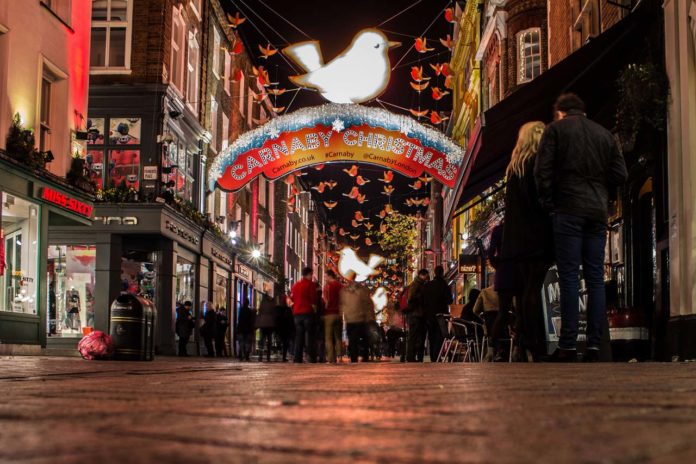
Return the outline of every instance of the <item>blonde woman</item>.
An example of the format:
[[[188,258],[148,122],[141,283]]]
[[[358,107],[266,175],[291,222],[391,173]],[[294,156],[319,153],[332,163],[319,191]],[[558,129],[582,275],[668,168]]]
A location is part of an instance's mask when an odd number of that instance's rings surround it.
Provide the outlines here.
[[[505,202],[505,211],[499,260],[505,263],[505,267],[509,269],[513,282],[500,292],[501,308],[494,330],[499,338],[507,338],[507,334],[500,334],[501,330],[507,326],[506,320],[508,303],[515,295],[517,303],[516,330],[518,346],[526,356],[537,360],[546,356],[546,345],[541,296],[541,290],[547,272],[553,260],[552,232],[550,219],[541,206],[537,196],[534,177],[534,162],[545,126],[541,121],[527,122],[520,128],[517,142],[506,171],[507,179]]]

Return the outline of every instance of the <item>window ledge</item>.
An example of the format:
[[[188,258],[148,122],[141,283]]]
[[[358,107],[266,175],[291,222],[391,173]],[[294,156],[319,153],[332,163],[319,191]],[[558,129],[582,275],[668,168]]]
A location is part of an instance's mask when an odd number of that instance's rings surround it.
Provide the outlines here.
[[[72,33],[74,34],[74,29],[62,18],[48,5],[43,1],[40,1],[40,5],[47,11],[62,24]]]
[[[89,70],[91,75],[132,75],[132,69],[120,69],[98,68],[93,68]]]

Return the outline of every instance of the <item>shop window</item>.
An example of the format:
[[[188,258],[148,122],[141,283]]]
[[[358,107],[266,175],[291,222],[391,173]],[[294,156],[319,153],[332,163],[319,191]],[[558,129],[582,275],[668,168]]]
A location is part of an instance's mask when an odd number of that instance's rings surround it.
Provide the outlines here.
[[[105,130],[107,119],[103,118],[89,118],[87,122],[88,138],[88,147],[86,159],[91,179],[95,182],[98,188],[122,186],[138,190],[140,185],[140,154],[141,120],[137,118],[109,118],[108,123],[109,130],[107,136]]]
[[[181,92],[183,91],[184,69],[184,56],[185,50],[184,46],[186,27],[182,16],[181,9],[174,7],[173,12],[171,51],[170,78],[171,83]]]
[[[531,28],[517,34],[518,52],[518,84],[529,82],[541,74],[541,28]]]
[[[229,144],[229,118],[223,111],[222,116],[222,129],[221,146],[221,150],[225,150]]]
[[[221,37],[219,32],[217,28],[213,28],[213,49],[212,51],[213,55],[212,70],[214,75],[218,80],[220,77],[220,65],[221,41]]]
[[[104,150],[103,146],[105,143],[104,136],[105,118],[89,118],[87,121],[87,127],[88,137],[87,144],[88,148],[86,156],[86,162],[89,172],[90,179],[95,183],[98,189],[102,189],[104,185]]]
[[[218,103],[215,98],[211,95],[211,99],[210,120],[209,124],[211,136],[211,147],[213,150],[217,150],[218,144],[218,139],[217,141],[218,133],[217,127],[218,119]]]
[[[48,297],[47,328],[49,336],[66,337],[80,337],[94,327],[94,299],[95,291],[96,247],[91,245],[72,246],[58,245],[48,247],[48,263],[47,267],[48,281]]]
[[[110,184],[116,187],[124,186],[135,190],[139,190],[140,174],[140,150],[109,150],[109,178]]]
[[[187,301],[194,302],[195,278],[195,271],[193,263],[177,256],[176,269],[176,299],[177,305],[182,304]]]
[[[226,51],[224,53],[224,89],[228,96],[231,93],[230,84],[232,78],[231,73],[232,73],[231,64],[231,54]]]
[[[213,297],[213,302],[215,309],[223,309],[227,310],[228,298],[229,279],[226,272],[218,268],[214,276]]]
[[[132,18],[132,0],[94,0],[92,7],[92,30],[90,54],[90,65],[93,72],[105,71],[112,72],[127,72],[130,68],[130,58]]]
[[[198,40],[195,33],[192,31],[189,32],[188,45],[187,76],[187,88],[186,97],[187,103],[194,113],[198,114],[198,100],[200,72],[200,52]]]
[[[43,152],[50,149],[51,119],[52,78],[45,73],[42,77],[40,95],[40,110],[39,133],[39,150]]]
[[[126,255],[122,257],[121,264],[121,286],[123,290],[150,300],[155,304],[157,303],[156,296],[157,268],[159,256],[157,252],[144,252],[133,250],[129,250]]]
[[[38,205],[19,198],[3,191],[2,198],[0,241],[0,273],[1,289],[0,311],[36,315],[37,311],[38,269],[38,250],[40,246],[38,242]]]

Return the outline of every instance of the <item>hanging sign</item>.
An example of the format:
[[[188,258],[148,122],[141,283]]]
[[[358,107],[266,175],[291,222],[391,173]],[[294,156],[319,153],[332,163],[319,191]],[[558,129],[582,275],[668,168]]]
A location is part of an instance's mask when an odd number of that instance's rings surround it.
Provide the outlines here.
[[[477,274],[481,272],[481,263],[479,255],[472,255],[460,254],[459,259],[459,273],[466,274]]]
[[[425,126],[406,116],[393,114],[383,109],[353,105],[328,104],[317,108],[306,108],[291,114],[275,118],[263,126],[242,135],[213,162],[208,179],[211,188],[218,187],[227,191],[237,191],[261,174],[271,181],[308,166],[335,162],[367,163],[380,166],[414,178],[426,173],[449,188],[453,188],[464,157],[464,151],[440,132]]]

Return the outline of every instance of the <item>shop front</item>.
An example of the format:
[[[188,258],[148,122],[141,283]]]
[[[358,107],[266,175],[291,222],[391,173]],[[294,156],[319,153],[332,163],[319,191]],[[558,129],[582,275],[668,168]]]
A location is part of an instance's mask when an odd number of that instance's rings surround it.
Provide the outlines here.
[[[139,295],[152,301],[157,311],[155,338],[156,353],[175,354],[176,338],[174,331],[177,305],[189,301],[193,303],[194,317],[199,317],[200,303],[208,298],[207,260],[201,258],[203,229],[194,223],[182,217],[170,207],[159,203],[139,204],[99,204],[95,205],[93,225],[87,233],[70,226],[59,226],[52,228],[48,237],[49,249],[47,266],[54,271],[49,276],[55,290],[55,310],[47,323],[49,348],[74,348],[76,340],[85,326],[104,331],[109,331],[109,310],[111,302],[123,291]],[[201,268],[205,270],[201,279]]]
[[[202,253],[202,259],[208,262],[208,294],[206,308],[216,311],[224,311],[229,321],[234,321],[233,308],[234,291],[232,287],[233,281],[234,255],[229,247],[221,238],[217,237],[209,232],[203,236]],[[227,352],[231,354],[231,348],[232,333],[229,328],[225,338],[225,343],[227,347]]]
[[[0,157],[1,198],[0,264],[0,354],[23,353],[40,353],[42,348],[46,346],[47,334],[52,330],[50,320],[56,320],[59,306],[68,328],[82,334],[81,328],[92,322],[88,317],[88,310],[93,286],[83,268],[75,268],[74,281],[62,280],[58,289],[52,278],[56,268],[50,265],[52,253],[48,238],[49,230],[57,225],[68,224],[84,233],[90,229],[93,205],[88,195],[69,186],[63,180],[48,173],[40,178],[1,152]],[[63,256],[62,270],[67,266],[68,258],[77,260],[77,255]],[[80,315],[78,309],[84,310]]]

